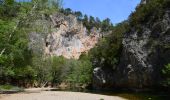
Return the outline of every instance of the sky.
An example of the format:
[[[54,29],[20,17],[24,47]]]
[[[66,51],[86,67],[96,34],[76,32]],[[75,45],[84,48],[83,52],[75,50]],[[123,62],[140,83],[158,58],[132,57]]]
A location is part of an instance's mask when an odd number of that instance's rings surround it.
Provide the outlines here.
[[[66,8],[70,8],[74,11],[80,11],[84,14],[90,15],[95,17],[99,17],[102,20],[106,18],[110,18],[113,24],[114,24],[118,23],[127,19],[130,14],[130,13],[134,11],[136,6],[140,3],[140,0],[63,0],[63,7]]]
[[[110,18],[113,24],[115,24],[123,21],[127,19],[130,14],[131,13],[135,10],[136,6],[140,3],[141,0],[63,0],[63,7],[66,8],[70,8],[74,11],[80,11],[84,14],[87,14],[88,16],[92,15],[90,16],[98,17],[102,20],[108,18]],[[30,0],[24,0],[27,1],[32,1]],[[20,0],[21,1],[23,0]]]

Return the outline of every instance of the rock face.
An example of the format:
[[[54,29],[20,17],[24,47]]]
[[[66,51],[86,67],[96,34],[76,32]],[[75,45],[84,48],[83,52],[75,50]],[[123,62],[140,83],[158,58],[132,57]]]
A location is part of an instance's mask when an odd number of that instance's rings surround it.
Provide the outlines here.
[[[123,50],[121,55],[120,62],[119,66],[113,71],[112,69],[103,69],[99,67],[95,69],[94,70],[94,79],[95,79],[94,83],[94,87],[99,89],[102,88],[119,87],[138,88],[145,88],[149,87],[158,86],[161,79],[160,75],[162,67],[170,62],[170,14],[170,10],[166,10],[166,12],[162,19],[157,21],[153,23],[148,22],[148,23],[142,25],[142,28],[140,32],[135,29],[132,29],[131,32],[125,34],[125,36],[122,43],[123,45]]]
[[[33,37],[29,39],[31,40],[30,44],[35,45],[41,45],[44,47],[42,48],[41,48],[46,56],[64,56],[64,57],[69,59],[72,58],[78,59],[81,54],[87,52],[92,48],[94,47],[100,37],[100,31],[95,28],[93,28],[89,33],[83,25],[82,22],[78,21],[76,17],[72,15],[66,16],[60,13],[58,13],[50,16],[52,31],[53,32],[49,33],[40,40],[38,36],[34,34],[35,35],[29,35]],[[35,40],[38,40],[38,42],[33,41]],[[43,40],[44,40],[44,42],[40,41]],[[35,49],[34,46],[33,48]]]
[[[45,54],[48,55],[52,55],[63,56],[67,58],[74,58],[78,59],[81,54],[81,53],[89,51],[90,49],[94,47],[97,42],[98,42],[99,36],[100,31],[99,31],[96,29],[91,30],[91,33],[88,33],[86,29],[80,21],[78,21],[76,17],[72,15],[66,16],[65,16],[61,14],[56,14],[52,16],[51,17],[52,21],[56,28],[56,31],[53,32],[47,36],[46,43]],[[88,35],[89,34],[91,35]]]

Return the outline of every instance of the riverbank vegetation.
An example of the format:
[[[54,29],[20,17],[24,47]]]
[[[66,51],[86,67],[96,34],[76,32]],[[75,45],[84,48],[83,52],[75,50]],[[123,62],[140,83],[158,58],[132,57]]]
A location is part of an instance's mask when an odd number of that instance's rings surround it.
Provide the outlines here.
[[[86,55],[82,55],[79,60],[71,59],[67,59],[63,57],[45,57],[41,51],[42,50],[37,50],[37,52],[33,52],[33,51],[29,49],[29,42],[28,38],[29,34],[33,31],[45,35],[49,33],[51,29],[47,25],[43,24],[39,24],[33,23],[37,20],[42,19],[43,21],[44,16],[47,17],[53,13],[59,12],[59,10],[61,7],[61,2],[63,1],[57,0],[34,0],[31,2],[15,2],[15,0],[1,0],[0,5],[0,37],[1,41],[0,46],[0,84],[10,84],[18,86],[29,87],[40,87],[48,85],[53,86],[62,83],[62,82],[74,84],[90,84],[92,79],[92,65],[89,59],[91,59]]]
[[[15,2],[15,0],[1,0],[0,5],[0,37],[1,41],[0,46],[0,84],[11,84],[19,86],[30,87],[34,86],[39,87],[44,86],[48,84],[52,85],[56,85],[62,83],[62,82],[74,84],[90,84],[92,81],[92,64],[88,55],[84,54],[81,56],[79,60],[72,59],[68,59],[61,57],[45,57],[40,49],[41,49],[41,45],[35,46],[40,50],[34,50],[38,52],[34,52],[29,49],[29,33],[33,32],[33,31],[41,34],[46,35],[51,31],[47,24],[39,23],[35,23],[35,21],[44,20],[44,18],[48,18],[52,14],[58,12],[62,13],[66,15],[72,14],[76,16],[78,20],[83,22],[83,24],[88,28],[86,29],[90,30],[94,27],[98,28],[102,28],[103,31],[108,31],[113,26],[110,21],[110,19],[107,19],[101,22],[99,18],[94,19],[94,17],[85,15],[83,16],[81,12],[74,12],[69,9],[61,9],[62,4],[62,0],[34,0],[31,2]]]

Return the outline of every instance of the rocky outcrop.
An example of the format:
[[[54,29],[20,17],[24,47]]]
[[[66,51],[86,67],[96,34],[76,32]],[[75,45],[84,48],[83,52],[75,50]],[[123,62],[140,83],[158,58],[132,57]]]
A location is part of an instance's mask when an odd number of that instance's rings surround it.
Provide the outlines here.
[[[78,59],[81,54],[81,53],[89,51],[92,47],[93,48],[98,41],[100,32],[96,29],[95,28],[90,31],[92,32],[88,33],[86,29],[80,21],[78,21],[76,17],[72,15],[66,16],[62,14],[56,14],[52,16],[51,17],[51,18],[55,27],[56,27],[56,31],[53,32],[47,36],[46,43],[45,54],[48,55],[52,55],[63,56],[67,58],[74,58]],[[89,35],[87,34],[91,34]]]
[[[160,74],[162,69],[165,65],[166,64],[170,62],[170,10],[166,10],[166,12],[162,19],[157,20],[153,23],[149,22],[145,24],[143,24],[140,31],[134,28],[132,28],[130,32],[126,33],[122,42],[123,46],[122,55],[121,53],[120,63],[115,70],[103,68],[103,69],[99,67],[94,69],[94,77],[95,81],[94,82],[94,87],[97,88],[108,88],[113,87],[144,88],[151,87],[159,85],[161,80],[161,76]]]
[[[133,31],[130,33],[126,34],[126,38],[123,41],[123,51],[121,60],[119,68],[117,70],[122,73],[119,73],[119,74],[123,80],[118,82],[120,86],[122,82],[123,83],[127,82],[128,87],[135,87],[139,88],[146,87],[152,87],[150,86],[158,85],[161,79],[160,74],[162,67],[170,61],[170,48],[166,46],[170,45],[170,11],[168,10],[164,16],[163,19],[153,23],[153,25],[149,24],[151,26],[146,25],[143,25],[142,30],[141,32]]]
[[[91,31],[90,32],[86,30],[86,26],[85,28],[80,20],[79,22],[76,17],[72,15],[65,16],[65,15],[61,13],[57,13],[55,14],[50,16],[51,23],[50,21],[50,26],[47,27],[52,27],[51,32],[46,35],[42,36],[37,36],[41,34],[35,33],[31,33],[30,36],[30,47],[33,48],[33,52],[35,49],[36,45],[37,45],[41,46],[41,50],[43,50],[44,54],[44,55],[49,56],[64,56],[64,57],[69,59],[72,58],[78,59],[81,54],[84,53],[88,52],[90,49],[94,47],[100,37],[100,30],[98,30],[95,28],[91,29]],[[40,48],[36,48],[39,49],[40,51]],[[44,42],[41,41],[43,40]]]

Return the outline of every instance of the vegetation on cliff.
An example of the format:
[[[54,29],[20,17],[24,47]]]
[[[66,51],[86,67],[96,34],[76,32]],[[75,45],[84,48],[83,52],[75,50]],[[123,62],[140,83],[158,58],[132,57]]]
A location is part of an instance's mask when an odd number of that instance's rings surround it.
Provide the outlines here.
[[[92,61],[94,66],[92,67],[97,68],[101,68],[106,70],[106,73],[104,73],[104,72],[100,75],[104,74],[106,76],[105,80],[109,79],[108,80],[110,83],[107,84],[114,84],[116,79],[108,78],[105,74],[108,73],[107,69],[110,67],[109,69],[112,70],[110,73],[114,73],[114,71],[122,71],[122,73],[120,72],[115,72],[116,73],[120,73],[115,78],[122,75],[127,71],[128,72],[124,77],[127,83],[125,84],[128,84],[128,82],[132,82],[132,80],[136,80],[134,74],[135,74],[139,75],[139,79],[140,78],[140,74],[143,78],[142,74],[136,72],[138,71],[136,70],[141,70],[138,72],[142,72],[141,67],[143,67],[140,63],[136,63],[141,59],[135,59],[135,57],[140,58],[140,55],[139,55],[134,52],[135,50],[139,48],[131,47],[131,48],[127,46],[129,46],[135,42],[140,42],[142,39],[139,34],[147,34],[143,32],[145,27],[146,30],[147,28],[153,30],[152,34],[156,34],[157,33],[161,34],[162,31],[158,31],[159,29],[156,30],[152,29],[154,24],[160,21],[161,22],[166,12],[169,8],[170,2],[169,0],[146,0],[146,4],[141,4],[137,6],[135,11],[130,15],[128,20],[119,24],[112,28],[112,34],[108,37],[103,38],[97,45],[96,47],[91,50]],[[165,58],[165,55],[156,56],[158,55],[156,53],[154,57],[160,58],[158,59],[163,60],[157,63],[161,65],[154,65],[153,63],[153,70],[157,70],[156,74],[158,75],[154,75],[152,76],[157,76],[161,79],[165,79],[165,80],[162,85],[170,86],[168,85],[169,75],[168,66],[170,66],[166,64],[169,63],[169,58]],[[124,67],[119,68],[120,66],[120,58],[123,51],[122,46],[123,38],[127,38],[127,44],[125,49],[130,48],[129,54],[124,50],[127,55],[128,55],[126,59],[129,59],[130,62],[127,62],[130,65],[124,65]],[[157,37],[158,39],[153,38],[150,35],[149,40],[150,41],[155,40],[151,44],[152,47],[154,45],[152,53],[156,50],[156,47],[161,47],[161,50],[164,51],[168,52],[169,49],[168,47],[169,43],[162,43],[158,40],[163,37]],[[162,69],[165,65],[167,65],[165,69],[164,69],[163,69],[163,73],[166,77],[163,78],[161,75]],[[133,35],[134,39],[131,35],[132,32],[138,36]],[[162,82],[163,81],[159,80],[158,84],[162,83]],[[134,75],[134,77],[130,76],[131,70],[132,72],[132,76]],[[107,83],[102,83],[102,80],[101,84],[105,85]],[[120,80],[124,80],[121,76],[122,79],[117,79]],[[141,41],[141,44],[145,42]],[[131,63],[137,65],[131,65]],[[135,39],[135,36],[137,40],[132,40]],[[152,60],[156,58],[151,58]],[[132,41],[133,42],[128,42],[128,41]],[[126,63],[126,62],[121,62],[122,63]],[[115,70],[115,69],[119,69],[120,70]],[[168,34],[169,30],[166,34]],[[142,49],[140,46],[138,47]],[[148,61],[145,62],[149,62],[149,58]],[[102,75],[101,79],[103,78]],[[139,69],[137,68],[140,67]],[[142,78],[141,79],[145,80]],[[141,83],[143,82],[138,82]],[[124,84],[126,83],[121,83]]]
[[[63,9],[64,8],[60,9],[60,12],[66,15],[67,15],[71,14],[76,16],[78,20],[82,22],[83,24],[87,29],[89,31],[94,27],[101,30],[102,32],[106,32],[111,30],[113,28],[113,24],[112,24],[110,19],[109,18],[103,19],[105,20],[100,20],[98,17],[94,18],[93,16],[89,16],[89,18],[86,14],[84,15],[79,11],[73,11],[69,8]]]
[[[123,33],[125,33],[128,29],[129,27],[127,22],[123,22],[119,24],[117,24],[114,28],[113,26],[112,33],[107,36],[101,39],[97,45],[90,51],[90,55],[92,60],[93,61],[97,62],[95,63],[96,65],[94,66],[98,67],[100,66],[101,67],[110,67],[114,69],[115,69],[115,68],[119,62],[120,56],[120,54],[122,50],[122,43]]]
[[[48,5],[44,6],[47,2],[47,0],[44,1],[40,0],[35,0],[29,3],[21,2],[18,3],[13,0],[1,0],[0,5],[0,41],[1,39],[0,48],[0,83],[2,84],[11,83],[17,85],[22,85],[27,83],[33,82],[36,77],[36,71],[34,67],[32,65],[32,60],[33,55],[31,51],[29,50],[28,45],[28,33],[32,31],[33,29],[31,23],[31,22],[37,18],[37,16],[46,13],[45,11],[55,9],[55,11],[59,8],[55,4],[55,8],[53,7],[54,5]]]
[[[168,66],[167,64],[163,70],[162,68],[162,73],[164,77],[163,85],[166,86],[170,86],[170,64],[168,64]]]
[[[152,22],[152,23],[157,20],[161,19],[164,13],[165,13],[165,9],[168,9],[170,4],[170,1],[168,0],[147,0],[147,3],[145,4],[141,4],[140,6],[136,7],[136,8],[135,12],[132,13],[129,18],[130,25],[133,27],[133,26],[138,28],[141,26],[139,25],[146,24],[148,22]]]

